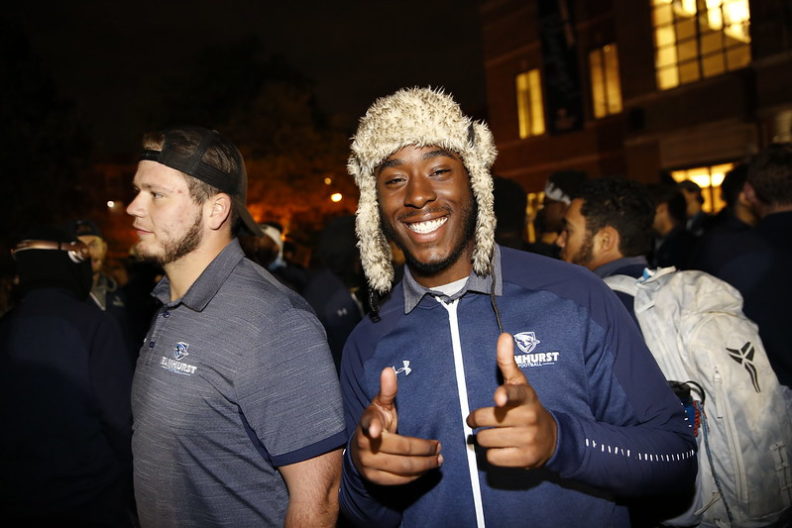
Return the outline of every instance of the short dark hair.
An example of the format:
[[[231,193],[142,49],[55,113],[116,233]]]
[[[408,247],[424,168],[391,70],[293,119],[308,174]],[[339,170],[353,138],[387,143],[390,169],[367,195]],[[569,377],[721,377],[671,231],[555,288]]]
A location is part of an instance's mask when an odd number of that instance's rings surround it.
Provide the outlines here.
[[[572,199],[579,197],[581,188],[588,178],[586,172],[577,170],[563,170],[554,172],[548,177],[548,181]]]
[[[761,151],[751,162],[749,166],[747,181],[753,188],[759,200],[769,205],[787,205],[792,204],[792,143],[778,143],[772,144]]]
[[[620,235],[619,251],[626,257],[645,255],[650,251],[652,240],[651,232],[654,216],[654,208],[646,187],[636,181],[617,179],[601,179],[587,181],[581,188],[579,198],[583,200],[581,212],[585,219],[587,232],[593,235],[606,226],[612,226]]]
[[[677,225],[685,225],[687,218],[687,206],[685,198],[679,188],[673,185],[661,184],[655,184],[647,187],[649,193],[653,204],[653,212],[661,203],[666,203],[668,208],[669,215],[676,221]]]
[[[701,187],[698,184],[691,180],[683,180],[676,185],[682,190],[697,194],[696,200],[701,204],[704,204],[704,200]]]
[[[745,163],[740,163],[726,173],[720,188],[721,197],[728,208],[732,208],[737,204],[739,196],[747,179],[748,167]]]

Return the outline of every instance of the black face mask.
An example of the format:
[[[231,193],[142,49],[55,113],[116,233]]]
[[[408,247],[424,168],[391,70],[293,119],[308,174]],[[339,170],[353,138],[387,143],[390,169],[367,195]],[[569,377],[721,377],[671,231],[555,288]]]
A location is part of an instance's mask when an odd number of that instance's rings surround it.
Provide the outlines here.
[[[60,249],[58,243],[76,242],[76,237],[67,231],[56,226],[31,226],[27,233],[22,237],[23,240],[50,241],[49,246],[53,249],[36,249],[35,245],[28,249],[17,250],[14,254],[19,280],[19,293],[23,295],[30,290],[40,288],[59,288],[68,290],[81,299],[85,299],[89,295],[92,285],[92,272],[90,259],[86,252],[79,254]],[[48,247],[46,242],[40,246]]]
[[[36,288],[62,288],[70,291],[81,299],[87,298],[92,286],[92,272],[90,260],[75,262],[68,257],[67,251],[31,249],[17,252],[15,256],[22,294]]]

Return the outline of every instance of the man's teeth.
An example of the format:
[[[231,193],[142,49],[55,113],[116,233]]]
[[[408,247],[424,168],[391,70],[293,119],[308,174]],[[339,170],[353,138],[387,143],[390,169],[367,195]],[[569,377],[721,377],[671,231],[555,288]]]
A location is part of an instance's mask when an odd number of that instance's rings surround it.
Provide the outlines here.
[[[447,221],[447,217],[442,217],[437,219],[428,221],[407,224],[408,229],[420,234],[426,234],[434,231],[437,229]]]

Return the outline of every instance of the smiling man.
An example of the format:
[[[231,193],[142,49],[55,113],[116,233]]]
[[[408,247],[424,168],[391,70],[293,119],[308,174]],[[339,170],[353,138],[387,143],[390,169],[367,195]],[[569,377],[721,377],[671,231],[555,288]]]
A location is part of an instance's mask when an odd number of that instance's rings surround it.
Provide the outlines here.
[[[214,131],[196,127],[178,127],[147,135],[134,182],[137,195],[127,209],[139,238],[137,253],[162,265],[166,276],[153,292],[163,305],[157,314],[140,352],[132,390],[135,497],[142,527],[335,526],[338,509],[337,493],[344,436],[337,376],[322,329],[306,302],[279,283],[269,272],[245,258],[234,233],[241,228],[257,234],[260,230],[245,207],[247,181],[243,158],[234,145]]]
[[[552,259],[497,246],[494,241],[493,185],[490,168],[497,154],[487,125],[470,121],[450,97],[436,90],[406,89],[376,101],[361,120],[347,165],[361,191],[356,223],[362,261],[370,287],[382,297],[375,315],[362,321],[348,339],[342,358],[342,389],[349,445],[345,454],[341,493],[341,507],[350,521],[361,526],[629,526],[629,515],[620,497],[662,493],[691,482],[695,474],[695,444],[677,398],[670,391],[630,317],[612,292],[588,272]],[[389,239],[406,254],[404,279],[395,286]]]

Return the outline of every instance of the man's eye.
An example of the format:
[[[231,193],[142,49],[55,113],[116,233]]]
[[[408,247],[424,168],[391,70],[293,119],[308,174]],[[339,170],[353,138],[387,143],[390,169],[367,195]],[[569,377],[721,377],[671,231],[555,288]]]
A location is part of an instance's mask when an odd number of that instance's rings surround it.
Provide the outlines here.
[[[450,171],[450,169],[437,169],[432,172],[433,177],[434,176],[439,176],[443,174],[451,172]]]

